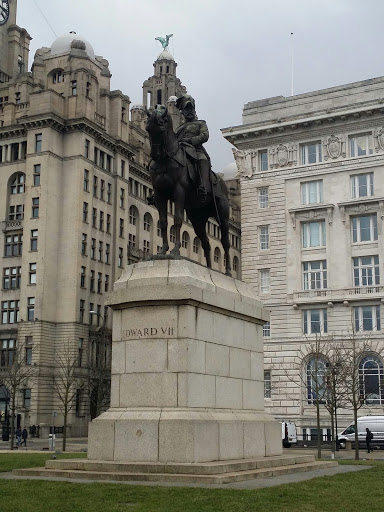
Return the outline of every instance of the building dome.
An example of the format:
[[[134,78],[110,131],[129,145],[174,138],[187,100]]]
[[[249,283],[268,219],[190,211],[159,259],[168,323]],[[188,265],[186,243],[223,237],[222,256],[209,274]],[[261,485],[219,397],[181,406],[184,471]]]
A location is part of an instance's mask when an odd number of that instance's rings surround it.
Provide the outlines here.
[[[157,60],[169,60],[174,61],[174,57],[167,51],[165,50],[158,56]]]
[[[54,41],[51,47],[51,55],[58,55],[70,52],[73,47],[79,48],[82,45],[76,45],[72,46],[73,41],[85,43],[85,50],[90,58],[95,59],[95,54],[92,45],[83,37],[75,32],[71,32],[68,34],[66,34],[59,37]]]
[[[224,176],[224,180],[235,178],[238,172],[237,167],[235,162],[229,163],[231,164],[226,165],[222,171],[222,173]]]

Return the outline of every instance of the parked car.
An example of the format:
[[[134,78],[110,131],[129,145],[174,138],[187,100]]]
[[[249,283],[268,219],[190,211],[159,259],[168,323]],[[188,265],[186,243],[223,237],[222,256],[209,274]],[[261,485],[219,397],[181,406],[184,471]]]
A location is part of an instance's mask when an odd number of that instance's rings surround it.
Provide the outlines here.
[[[357,419],[357,426],[359,445],[365,446],[366,428],[369,428],[373,435],[373,439],[371,443],[373,447],[384,447],[384,416],[370,416],[364,416]],[[338,435],[339,442],[341,448],[345,448],[347,441],[355,442],[355,425],[351,424]]]
[[[290,448],[292,444],[297,444],[297,438],[296,427],[295,423],[291,422],[283,422],[281,423],[282,427],[282,439],[283,447],[288,448]]]

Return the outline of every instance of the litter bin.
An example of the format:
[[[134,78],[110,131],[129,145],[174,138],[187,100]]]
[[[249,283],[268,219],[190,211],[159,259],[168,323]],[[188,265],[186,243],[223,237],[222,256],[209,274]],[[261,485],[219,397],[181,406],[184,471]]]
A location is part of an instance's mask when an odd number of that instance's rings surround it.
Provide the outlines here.
[[[49,434],[49,450],[54,451],[55,449],[55,434]]]
[[[5,442],[9,441],[10,431],[10,427],[6,425],[3,425],[2,428],[2,441],[6,441]]]

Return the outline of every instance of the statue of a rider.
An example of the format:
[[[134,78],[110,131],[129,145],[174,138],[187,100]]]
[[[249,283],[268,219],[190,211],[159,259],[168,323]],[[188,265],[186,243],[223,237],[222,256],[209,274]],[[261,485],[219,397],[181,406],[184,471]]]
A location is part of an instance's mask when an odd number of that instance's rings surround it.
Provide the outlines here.
[[[200,201],[205,204],[207,196],[210,190],[210,172],[211,164],[209,156],[202,144],[209,140],[209,132],[206,122],[202,120],[198,120],[195,109],[195,102],[191,95],[181,95],[176,102],[176,106],[181,112],[185,121],[176,131],[176,136],[179,142],[192,145],[196,152],[197,158],[196,162],[198,167],[198,183],[197,194]]]

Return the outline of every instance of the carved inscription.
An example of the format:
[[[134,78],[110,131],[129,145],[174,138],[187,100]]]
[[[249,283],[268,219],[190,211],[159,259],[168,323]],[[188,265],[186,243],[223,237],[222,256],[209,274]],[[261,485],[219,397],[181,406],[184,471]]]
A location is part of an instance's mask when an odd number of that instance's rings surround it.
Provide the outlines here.
[[[174,327],[143,327],[139,328],[133,328],[123,329],[122,334],[122,339],[125,340],[133,339],[150,338],[172,338],[176,337],[176,331]]]

